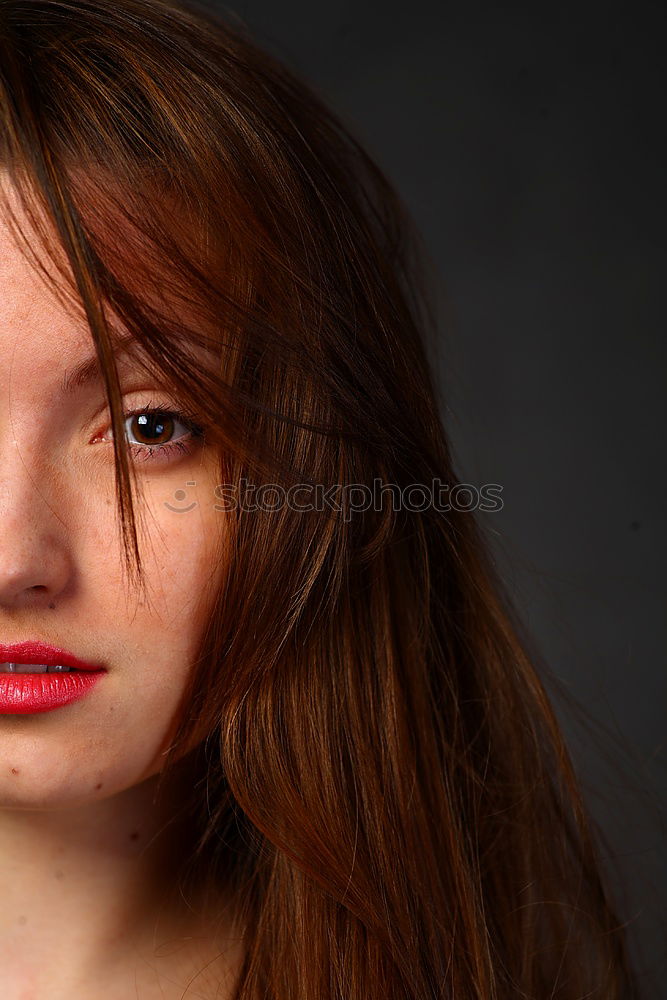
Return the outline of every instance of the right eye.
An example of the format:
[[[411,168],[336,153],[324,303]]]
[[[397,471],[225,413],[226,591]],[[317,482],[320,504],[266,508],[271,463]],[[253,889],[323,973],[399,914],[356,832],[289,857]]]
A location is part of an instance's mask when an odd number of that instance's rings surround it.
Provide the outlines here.
[[[154,406],[152,402],[145,406],[128,411],[124,414],[126,439],[133,455],[142,461],[157,462],[168,462],[177,455],[190,455],[203,439],[204,433],[202,428],[178,410]],[[107,434],[108,440],[114,439],[110,427]]]

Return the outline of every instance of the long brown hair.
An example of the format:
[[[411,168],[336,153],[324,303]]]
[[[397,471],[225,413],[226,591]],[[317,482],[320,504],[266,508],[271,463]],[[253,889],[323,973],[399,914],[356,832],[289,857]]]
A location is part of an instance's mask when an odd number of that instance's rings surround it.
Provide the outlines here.
[[[238,897],[246,950],[236,1000],[491,1000],[636,996],[622,928],[601,873],[599,850],[551,704],[473,513],[384,503],[357,510],[343,488],[339,508],[223,509],[224,543],[212,568],[213,610],[165,758],[165,775],[177,760],[191,766],[194,841],[183,878]],[[0,10],[0,157],[75,302],[82,304],[103,370],[113,421],[118,507],[131,583],[142,585],[131,466],[126,454],[110,316],[120,319],[146,363],[198,420],[219,457],[221,482],[242,492],[241,481],[295,486],[456,483],[425,346],[434,326],[420,275],[418,244],[397,194],[358,143],[306,85],[232,26],[203,8],[148,0],[3,0]]]

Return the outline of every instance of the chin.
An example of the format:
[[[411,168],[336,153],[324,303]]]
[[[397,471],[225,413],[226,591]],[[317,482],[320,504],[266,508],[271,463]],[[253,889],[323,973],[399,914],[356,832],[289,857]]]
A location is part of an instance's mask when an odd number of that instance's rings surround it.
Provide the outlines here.
[[[157,763],[152,767],[145,767],[145,760],[122,759],[120,746],[105,755],[99,753],[100,747],[91,740],[88,746],[54,745],[54,741],[24,734],[20,736],[2,733],[0,725],[0,808],[49,809],[71,808],[101,801],[141,783],[157,771]]]

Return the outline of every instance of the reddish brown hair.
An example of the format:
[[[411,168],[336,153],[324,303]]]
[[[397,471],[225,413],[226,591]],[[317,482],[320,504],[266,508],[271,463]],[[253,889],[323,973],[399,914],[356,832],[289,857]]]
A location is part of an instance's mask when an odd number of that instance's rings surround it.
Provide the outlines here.
[[[238,984],[237,1000],[495,1000],[635,997],[622,930],[602,878],[597,849],[560,730],[472,513],[396,510],[387,502],[378,510],[331,513],[291,510],[225,513],[225,546],[211,572],[216,588],[212,615],[172,739],[167,763],[191,766],[197,822],[187,877],[238,897],[248,954]],[[221,482],[358,484],[456,482],[424,347],[430,320],[409,221],[384,175],[311,90],[234,28],[202,9],[148,0],[4,0],[0,9],[0,156],[37,227],[44,216],[57,239],[43,238],[77,302],[82,303],[102,365],[113,419],[118,495],[127,567],[134,584],[142,581],[131,469],[124,447],[122,402],[115,372],[111,313],[131,332],[139,354],[205,428],[208,442],[220,455]]]

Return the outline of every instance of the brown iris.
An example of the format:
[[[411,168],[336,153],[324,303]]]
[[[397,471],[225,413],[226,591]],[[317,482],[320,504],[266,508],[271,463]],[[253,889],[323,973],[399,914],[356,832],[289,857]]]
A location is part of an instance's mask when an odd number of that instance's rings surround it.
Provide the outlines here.
[[[158,445],[167,443],[174,433],[174,419],[167,414],[157,412],[155,413],[144,413],[133,416],[131,423],[131,432],[137,442],[148,445]]]

